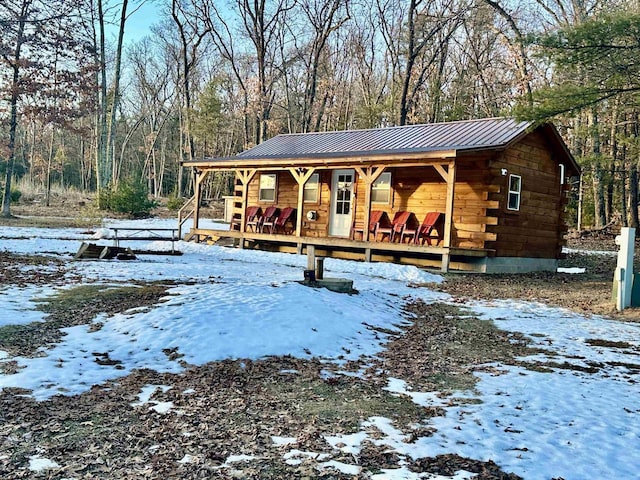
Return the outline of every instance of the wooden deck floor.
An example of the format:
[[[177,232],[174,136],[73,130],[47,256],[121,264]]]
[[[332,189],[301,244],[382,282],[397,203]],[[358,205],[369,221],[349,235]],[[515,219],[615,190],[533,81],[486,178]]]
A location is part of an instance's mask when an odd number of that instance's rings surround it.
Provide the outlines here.
[[[493,255],[495,251],[483,249],[469,249],[453,247],[425,246],[410,244],[391,243],[386,241],[371,241],[367,242],[336,237],[297,237],[292,235],[259,233],[255,232],[241,232],[230,230],[200,229],[191,229],[186,237],[200,241],[212,241],[216,242],[220,239],[233,239],[239,248],[257,248],[272,251],[280,251],[295,252],[302,254],[307,253],[308,246],[314,246],[315,254],[328,257],[354,259],[369,261],[384,261],[437,267],[446,272],[451,268],[461,270],[473,270],[473,259],[478,259]]]

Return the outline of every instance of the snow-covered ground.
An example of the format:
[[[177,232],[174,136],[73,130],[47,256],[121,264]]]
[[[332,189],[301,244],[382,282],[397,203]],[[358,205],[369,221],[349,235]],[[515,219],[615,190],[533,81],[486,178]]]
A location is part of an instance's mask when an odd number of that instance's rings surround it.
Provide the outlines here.
[[[229,358],[259,358],[270,355],[313,356],[336,362],[378,354],[387,340],[368,325],[393,330],[408,321],[401,311],[404,297],[420,298],[427,302],[449,301],[449,296],[415,285],[442,281],[441,277],[407,266],[326,259],[325,275],[351,278],[359,295],[345,295],[299,285],[307,257],[227,248],[179,242],[177,246],[184,256],[141,256],[135,261],[70,261],[80,244],[93,235],[81,229],[44,229],[0,227],[0,249],[26,254],[47,253],[69,259],[70,275],[84,283],[114,284],[136,280],[173,280],[184,283],[170,289],[167,300],[151,309],[135,309],[113,317],[97,330],[90,325],[105,318],[88,319],[87,325],[68,328],[60,343],[35,358],[14,358],[0,350],[0,362],[15,360],[21,368],[13,375],[0,375],[0,388],[12,386],[31,389],[35,398],[44,401],[53,395],[82,393],[97,384],[143,367],[163,372],[179,372],[183,368],[161,350],[176,347],[192,365]],[[506,471],[512,471],[528,479],[637,478],[640,467],[640,326],[594,317],[586,318],[564,310],[516,300],[468,303],[471,314],[493,322],[500,328],[525,334],[545,352],[527,360],[600,367],[597,373],[555,368],[551,374],[496,364],[496,374],[482,373],[475,391],[460,392],[455,397],[482,401],[453,402],[432,392],[408,392],[407,385],[412,379],[391,379],[388,390],[409,395],[419,404],[443,406],[448,414],[428,421],[438,432],[407,444],[408,432],[399,432],[388,419],[375,417],[362,424],[362,431],[348,437],[327,437],[327,444],[356,454],[365,439],[388,447],[409,459],[451,453],[482,460],[493,460]],[[44,318],[31,300],[53,294],[59,286],[0,286],[0,326],[40,321]],[[405,479],[427,478],[403,468],[381,473],[373,478]],[[122,363],[117,366],[96,364],[92,353],[105,352]],[[291,461],[309,454],[321,461],[321,453],[290,450],[282,461]],[[326,466],[357,474],[359,466],[326,462]],[[137,242],[136,248],[169,249],[171,244]],[[140,404],[148,403],[152,391],[171,386],[153,386],[140,394]],[[175,221],[147,221],[149,227],[175,227]],[[618,342],[623,346],[597,346],[602,339]],[[47,459],[33,458],[34,470],[46,464]],[[156,411],[168,411],[172,406],[155,404]],[[132,226],[121,220],[110,225]],[[471,478],[460,472],[457,478]]]

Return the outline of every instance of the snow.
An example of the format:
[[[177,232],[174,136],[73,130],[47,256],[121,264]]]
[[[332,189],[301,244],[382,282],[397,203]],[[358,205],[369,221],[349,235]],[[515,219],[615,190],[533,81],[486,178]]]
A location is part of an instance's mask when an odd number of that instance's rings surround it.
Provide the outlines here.
[[[4,288],[0,287],[0,327],[8,325],[19,325],[42,321],[46,314],[43,312],[36,310],[37,306],[33,299],[41,299],[49,296],[56,291],[52,287],[29,286],[18,287],[16,286],[10,286]]]
[[[375,329],[394,331],[409,322],[402,310],[405,298],[419,298],[428,303],[452,301],[448,295],[430,290],[429,285],[441,282],[443,278],[409,266],[326,259],[325,275],[353,279],[358,295],[340,294],[299,284],[307,259],[303,256],[175,242],[183,256],[141,256],[135,261],[70,261],[82,241],[88,241],[97,232],[80,229],[48,229],[0,227],[0,247],[14,253],[42,254],[69,259],[68,286],[0,286],[0,326],[40,322],[45,318],[33,302],[77,283],[106,285],[158,280],[175,281],[164,302],[150,308],[130,310],[108,318],[103,315],[87,319],[87,324],[66,328],[58,344],[40,350],[36,358],[14,357],[0,350],[0,363],[15,361],[18,367],[15,374],[0,374],[0,388],[15,387],[30,389],[32,397],[43,402],[55,395],[80,395],[92,386],[127,375],[139,367],[177,373],[185,371],[180,361],[169,359],[162,349],[178,349],[182,361],[197,365],[224,359],[258,359],[273,355],[291,355],[301,358],[317,357],[338,365],[349,360],[365,361],[383,351],[388,336]],[[371,417],[354,434],[326,436],[327,451],[343,454],[339,463],[326,453],[287,449],[297,441],[294,437],[271,437],[275,448],[284,449],[283,461],[295,465],[313,459],[319,468],[337,469],[347,475],[358,475],[361,467],[344,459],[359,453],[367,441],[394,451],[405,460],[450,453],[481,460],[493,460],[504,470],[533,480],[555,478],[636,478],[640,465],[640,377],[640,325],[595,316],[587,317],[539,303],[509,300],[466,303],[470,315],[495,323],[499,328],[525,335],[542,351],[524,359],[521,366],[491,365],[479,377],[474,391],[457,392],[452,396],[410,390],[411,379],[390,378],[386,389],[396,395],[406,395],[419,405],[442,407],[447,415],[430,419],[414,428],[427,428],[435,433],[408,443],[412,431],[402,431],[387,418]],[[131,408],[149,408],[161,414],[172,413],[172,403],[153,400],[154,393],[172,388],[166,385],[143,386]],[[401,460],[399,468],[379,471],[371,478],[390,479],[442,478],[433,475],[412,473]],[[57,463],[37,455],[30,458],[29,469],[57,468]],[[136,242],[136,249],[166,249],[169,242]],[[119,365],[99,365],[93,352],[104,352]],[[106,221],[102,228],[140,226],[141,222]],[[175,222],[143,221],[149,227],[174,228]],[[548,371],[526,369],[526,363],[546,366]],[[471,473],[460,471],[452,479],[474,478]],[[187,454],[179,463],[196,461]],[[193,388],[181,393],[194,394]]]
[[[61,467],[56,462],[47,458],[42,457],[38,455],[34,455],[29,457],[29,470],[36,472],[41,472],[45,470]]]
[[[297,443],[297,438],[293,437],[289,437],[271,436],[271,439],[275,446],[284,446],[293,444]]]
[[[558,267],[557,270],[558,273],[576,274],[580,274],[585,273],[586,269],[587,268],[581,267]]]

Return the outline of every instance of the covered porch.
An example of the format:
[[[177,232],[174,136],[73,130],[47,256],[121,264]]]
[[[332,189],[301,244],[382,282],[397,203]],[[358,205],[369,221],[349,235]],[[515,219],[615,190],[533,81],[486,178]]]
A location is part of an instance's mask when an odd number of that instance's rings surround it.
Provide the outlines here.
[[[186,233],[185,238],[200,241],[216,242],[222,239],[231,239],[239,248],[256,248],[275,251],[306,253],[311,249],[315,254],[327,257],[405,263],[438,268],[446,272],[451,268],[458,270],[478,270],[477,263],[495,254],[492,249],[464,246],[464,231],[453,236],[454,205],[456,194],[456,150],[399,155],[373,156],[366,158],[321,158],[252,160],[235,157],[211,163],[206,161],[189,163],[196,169],[195,196],[179,213],[179,224],[181,228],[187,218],[193,218],[193,227]],[[388,236],[385,242],[375,238],[369,228],[372,214],[379,206],[372,202],[376,182],[384,172],[401,172],[406,176],[423,177],[425,170],[431,171],[431,180],[438,188],[440,198],[437,208],[443,218],[438,235],[440,240],[433,245],[401,240],[395,243]],[[234,218],[228,229],[201,229],[199,208],[202,185],[208,174],[216,171],[233,171],[237,182],[234,194]],[[279,197],[272,200],[280,206],[294,208],[297,213],[289,234],[261,231],[247,224],[247,210],[261,200],[255,191],[262,175],[280,175],[275,189],[280,191]],[[314,176],[327,179],[316,203],[309,203],[305,196],[305,186]],[[398,185],[397,200],[390,202],[388,210],[389,216],[418,203],[400,200],[401,193]],[[467,232],[469,236],[477,236],[480,246],[492,238],[492,234],[481,232]],[[338,230],[333,223],[339,213],[347,213],[344,229]],[[424,217],[424,211],[415,211],[417,217]],[[354,226],[359,232],[356,239],[353,234]],[[493,219],[486,217],[485,222],[490,223]]]

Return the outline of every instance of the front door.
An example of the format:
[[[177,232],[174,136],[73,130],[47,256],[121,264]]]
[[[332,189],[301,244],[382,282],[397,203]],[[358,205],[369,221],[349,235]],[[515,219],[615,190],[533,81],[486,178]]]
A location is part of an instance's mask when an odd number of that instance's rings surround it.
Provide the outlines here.
[[[355,173],[354,170],[334,170],[332,178],[331,199],[331,210],[329,230],[329,235],[341,237],[349,237],[352,223],[352,202],[354,177]]]

